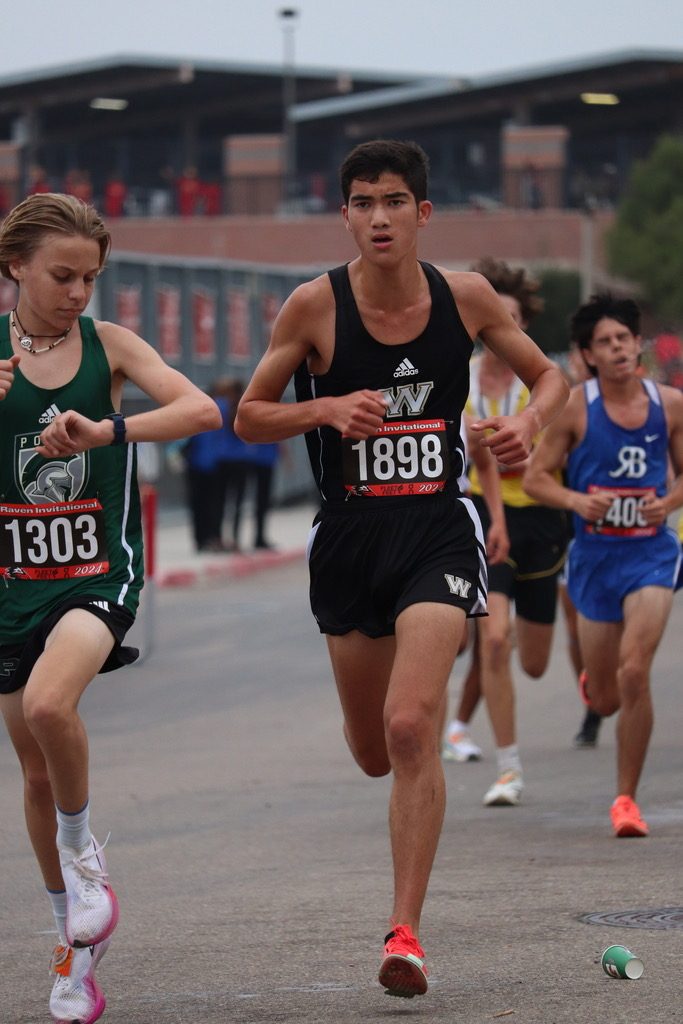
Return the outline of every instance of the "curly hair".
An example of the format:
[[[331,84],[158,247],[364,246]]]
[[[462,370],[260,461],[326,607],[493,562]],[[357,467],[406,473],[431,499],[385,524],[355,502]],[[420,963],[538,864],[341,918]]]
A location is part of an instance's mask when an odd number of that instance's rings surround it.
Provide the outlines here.
[[[544,305],[543,299],[536,294],[540,288],[540,282],[529,276],[524,268],[513,268],[503,261],[492,257],[484,257],[471,266],[470,270],[478,273],[486,278],[498,294],[510,296],[518,301],[522,317],[526,324],[530,323],[533,318],[543,311]]]

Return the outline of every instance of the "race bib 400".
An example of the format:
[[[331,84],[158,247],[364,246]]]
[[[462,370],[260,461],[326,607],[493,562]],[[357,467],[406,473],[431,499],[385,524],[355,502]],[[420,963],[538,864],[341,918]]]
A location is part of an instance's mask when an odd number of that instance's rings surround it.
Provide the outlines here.
[[[657,533],[657,527],[647,524],[639,510],[644,499],[655,495],[655,488],[612,488],[590,485],[587,493],[604,492],[606,491],[613,495],[612,503],[602,520],[593,524],[587,522],[585,529],[587,533],[628,538],[639,538],[653,536]]]
[[[450,473],[450,463],[445,424],[443,420],[418,420],[418,421],[385,423],[372,437],[359,441],[344,435],[342,439],[342,449],[344,484],[348,492],[364,496],[398,496],[435,494],[443,489]]]
[[[47,580],[96,575],[108,572],[109,568],[103,510],[98,500],[94,498],[53,505],[0,505],[0,577],[29,580]]]

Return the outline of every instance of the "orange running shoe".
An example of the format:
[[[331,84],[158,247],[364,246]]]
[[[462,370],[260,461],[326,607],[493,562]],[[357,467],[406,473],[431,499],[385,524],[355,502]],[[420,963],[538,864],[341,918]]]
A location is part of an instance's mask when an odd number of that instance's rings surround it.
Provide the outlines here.
[[[610,814],[616,837],[644,837],[648,835],[648,826],[642,819],[637,805],[629,795],[621,795],[615,799],[610,810]]]
[[[424,953],[408,925],[394,925],[394,930],[385,937],[384,957],[379,973],[378,979],[388,995],[409,998],[426,993],[428,986],[427,977],[428,973],[424,961]]]

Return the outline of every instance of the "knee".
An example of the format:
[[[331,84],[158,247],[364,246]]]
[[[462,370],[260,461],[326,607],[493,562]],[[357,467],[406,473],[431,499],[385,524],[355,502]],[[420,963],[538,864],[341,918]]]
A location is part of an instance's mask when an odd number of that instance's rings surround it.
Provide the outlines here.
[[[636,703],[649,693],[649,681],[647,667],[638,659],[632,659],[625,662],[620,668],[618,672],[619,693],[623,704],[631,705]]]
[[[387,748],[390,762],[394,768],[398,765],[405,768],[418,767],[422,762],[429,747],[432,734],[428,717],[418,711],[410,712],[404,711],[392,715],[387,719],[386,726]]]
[[[352,739],[345,722],[344,727],[344,735],[349,748],[354,759],[363,772],[370,777],[381,777],[389,774],[391,767],[384,742],[379,748],[376,743],[364,742]]]
[[[482,657],[489,670],[493,672],[499,671],[503,668],[508,665],[511,653],[511,645],[509,637],[509,633],[502,634],[492,633],[485,638],[482,643]]]
[[[619,710],[620,706],[619,697],[611,694],[596,694],[590,693],[590,709],[602,717],[609,717]]]
[[[33,694],[27,691],[24,697],[23,708],[24,716],[27,726],[34,737],[48,736],[57,734],[64,729],[69,719],[69,710],[64,703],[57,695],[45,694]]]
[[[547,668],[548,659],[544,652],[533,651],[529,652],[525,652],[523,656],[520,653],[520,662],[525,673],[530,677],[534,679],[542,678]]]
[[[378,778],[388,775],[391,769],[391,765],[388,757],[386,751],[379,751],[372,749],[350,749],[356,762],[364,773],[369,777]]]

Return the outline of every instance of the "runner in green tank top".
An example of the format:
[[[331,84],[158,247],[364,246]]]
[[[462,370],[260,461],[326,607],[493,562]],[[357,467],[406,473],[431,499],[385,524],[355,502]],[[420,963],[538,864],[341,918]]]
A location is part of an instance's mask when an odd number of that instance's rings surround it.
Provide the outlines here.
[[[110,235],[95,209],[65,194],[38,194],[18,205],[0,226],[0,273],[19,288],[16,307],[0,321],[0,709],[23,770],[27,827],[54,913],[60,939],[51,963],[55,978],[49,1006],[54,1021],[92,1024],[102,1015],[106,1003],[93,975],[118,920],[118,904],[109,883],[104,856],[89,827],[88,742],[77,704],[94,675],[134,661],[138,653],[122,643],[134,618],[143,581],[141,524],[134,441],[171,441],[221,425],[217,405],[178,372],[168,367],[151,347],[127,329],[82,316],[110,248]],[[125,419],[119,411],[124,381],[130,380],[157,403],[157,409]]]

